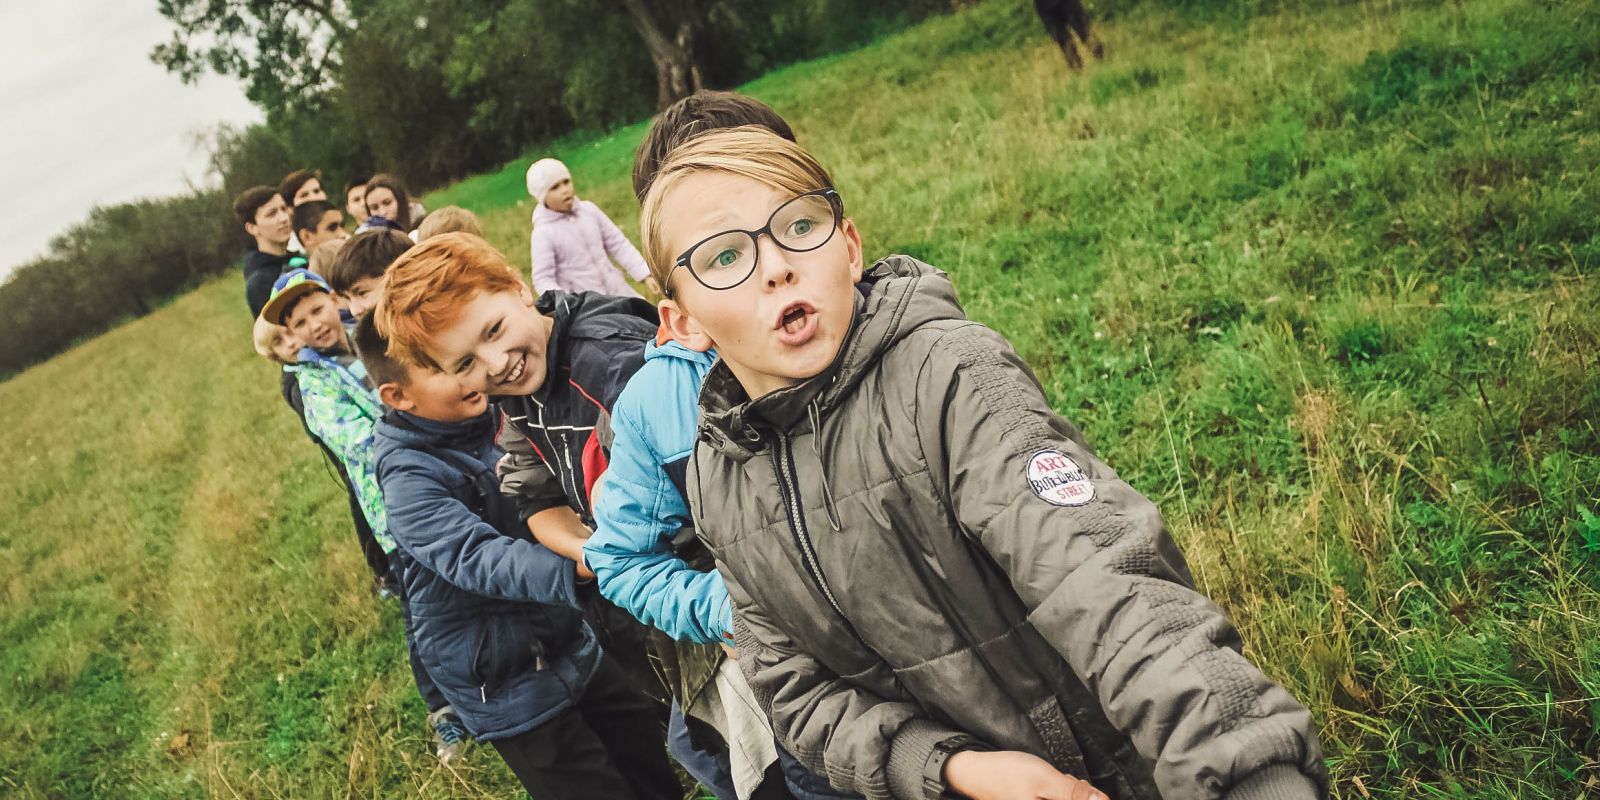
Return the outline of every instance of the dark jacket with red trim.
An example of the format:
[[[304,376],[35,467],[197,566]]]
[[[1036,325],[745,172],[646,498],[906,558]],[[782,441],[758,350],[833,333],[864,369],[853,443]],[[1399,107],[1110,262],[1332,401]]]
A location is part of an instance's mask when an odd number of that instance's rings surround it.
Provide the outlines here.
[[[660,321],[654,307],[644,300],[589,293],[570,294],[553,290],[540,295],[535,308],[554,322],[546,353],[546,382],[533,395],[496,398],[506,420],[498,444],[507,452],[499,471],[502,493],[515,498],[519,514],[524,521],[538,512],[566,504],[589,526],[593,526],[591,494],[606,466],[610,449],[609,410],[630,378],[643,365],[645,344],[653,340]]]

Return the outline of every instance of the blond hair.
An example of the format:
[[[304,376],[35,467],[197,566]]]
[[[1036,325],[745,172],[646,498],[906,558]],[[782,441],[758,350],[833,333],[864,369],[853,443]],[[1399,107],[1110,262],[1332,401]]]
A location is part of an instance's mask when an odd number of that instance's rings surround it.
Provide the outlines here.
[[[329,274],[329,269],[334,262],[346,243],[349,239],[337,239],[324,242],[314,248],[308,257],[308,268],[317,275],[325,276]]]
[[[746,178],[797,195],[832,187],[832,181],[826,169],[805,149],[761,126],[746,125],[707,133],[692,139],[673,150],[662,164],[644,197],[640,225],[644,253],[653,277],[670,294],[668,280],[676,253],[669,252],[668,232],[663,229],[665,198],[689,176],[704,172],[717,172]]]
[[[270,322],[264,317],[257,317],[253,327],[252,336],[254,348],[259,355],[275,363],[284,364],[273,351],[273,344],[280,338],[288,333],[287,328]]]
[[[463,232],[482,237],[483,232],[480,220],[473,212],[458,206],[447,206],[436,210],[426,216],[418,229],[418,242],[448,232]]]
[[[389,341],[388,354],[406,365],[436,366],[426,354],[426,347],[432,343],[431,332],[442,330],[455,322],[462,309],[480,293],[515,292],[524,286],[519,274],[499,251],[482,238],[461,232],[439,234],[411,248],[390,265],[386,274],[384,295],[373,313],[377,332]]]

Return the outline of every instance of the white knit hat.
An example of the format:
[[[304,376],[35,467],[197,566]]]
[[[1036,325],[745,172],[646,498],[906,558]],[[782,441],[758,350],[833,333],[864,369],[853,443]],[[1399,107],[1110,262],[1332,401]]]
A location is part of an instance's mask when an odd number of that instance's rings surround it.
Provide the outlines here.
[[[560,181],[571,177],[567,166],[555,158],[543,158],[530,165],[526,176],[528,193],[541,205],[549,191]]]

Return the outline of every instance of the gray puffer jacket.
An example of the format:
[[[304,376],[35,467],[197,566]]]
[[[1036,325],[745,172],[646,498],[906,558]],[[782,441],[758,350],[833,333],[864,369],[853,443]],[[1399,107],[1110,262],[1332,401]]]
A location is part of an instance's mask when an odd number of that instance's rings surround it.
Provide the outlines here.
[[[785,745],[810,769],[871,798],[935,798],[944,789],[936,755],[962,743],[1033,753],[1116,798],[1313,798],[1325,793],[1326,775],[1309,712],[1241,655],[1238,634],[1217,606],[1194,590],[1189,570],[1154,506],[1096,457],[1074,426],[1052,412],[1035,377],[1002,336],[965,318],[942,271],[897,255],[869,270],[850,334],[831,368],[813,379],[750,402],[724,362],[712,367],[702,392],[700,434],[689,483],[698,531],[715,556],[733,599],[739,660]]]

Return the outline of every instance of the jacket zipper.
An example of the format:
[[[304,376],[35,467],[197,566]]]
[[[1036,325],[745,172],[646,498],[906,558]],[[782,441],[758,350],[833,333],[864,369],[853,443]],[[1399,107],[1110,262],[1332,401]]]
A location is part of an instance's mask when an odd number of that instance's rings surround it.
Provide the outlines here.
[[[803,517],[797,477],[793,467],[791,439],[780,432],[775,453],[783,498],[792,533],[797,546],[801,551],[807,572],[832,608],[843,618],[853,634],[860,638],[828,585],[823,573]]]

